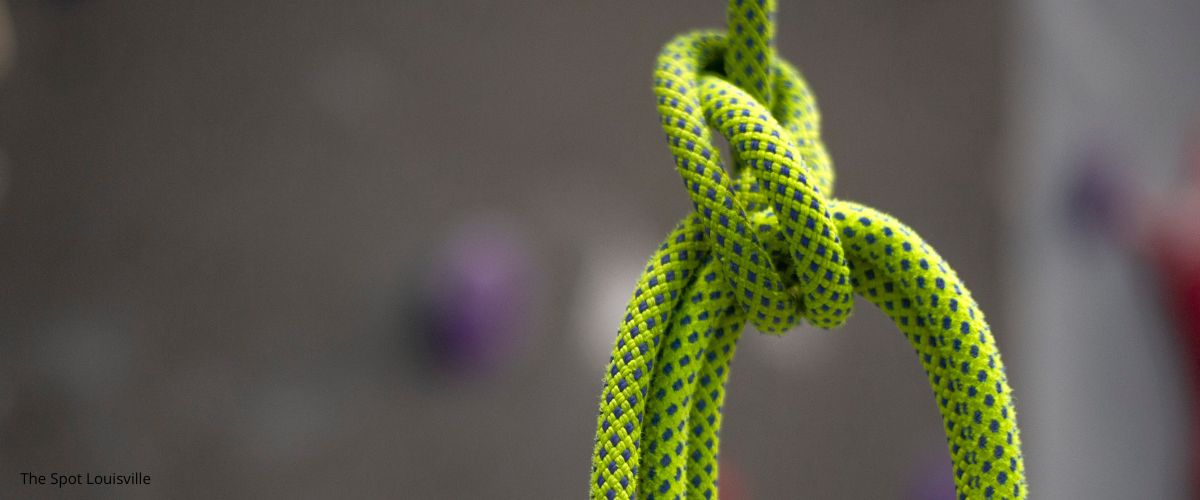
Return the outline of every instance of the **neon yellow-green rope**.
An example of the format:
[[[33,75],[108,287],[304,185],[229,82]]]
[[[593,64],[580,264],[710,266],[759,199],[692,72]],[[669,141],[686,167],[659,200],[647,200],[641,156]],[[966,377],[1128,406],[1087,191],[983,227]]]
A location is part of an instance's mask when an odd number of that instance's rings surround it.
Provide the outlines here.
[[[774,1],[730,1],[727,34],[698,32],[682,35],[668,44],[658,57],[654,88],[668,143],[695,210],[673,230],[648,262],[621,324],[603,390],[593,464],[591,494],[593,498],[716,498],[717,492],[719,433],[725,384],[738,337],[747,321],[765,333],[782,334],[803,318],[824,329],[841,325],[850,313],[854,291],[887,313],[911,342],[927,374],[942,415],[959,498],[1025,498],[1027,494],[1016,416],[1000,356],[982,313],[952,269],[907,226],[870,207],[833,198],[833,167],[820,138],[820,118],[814,99],[797,70],[774,56]],[[723,168],[710,128],[728,139],[740,174],[732,180]]]

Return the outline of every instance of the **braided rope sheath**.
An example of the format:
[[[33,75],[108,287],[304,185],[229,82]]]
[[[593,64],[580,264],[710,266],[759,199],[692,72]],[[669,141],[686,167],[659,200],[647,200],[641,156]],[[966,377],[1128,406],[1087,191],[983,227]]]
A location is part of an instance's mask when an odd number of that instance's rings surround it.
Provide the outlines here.
[[[863,296],[891,317],[913,346],[927,374],[944,422],[959,498],[1026,498],[1027,492],[1012,396],[993,337],[975,302],[950,267],[908,227],[873,208],[832,198],[834,176],[830,159],[820,140],[820,119],[816,104],[799,72],[773,55],[773,1],[730,1],[730,38],[709,31],[680,35],[661,51],[655,73],[655,92],[668,143],[695,210],[671,232],[647,264],[620,326],[603,391],[593,464],[591,494],[593,498],[716,498],[717,492],[719,433],[725,384],[738,338],[747,321],[765,333],[782,334],[803,319],[823,328],[837,327],[850,315],[853,291]],[[738,179],[730,179],[712,142],[710,127],[725,137],[740,168]]]

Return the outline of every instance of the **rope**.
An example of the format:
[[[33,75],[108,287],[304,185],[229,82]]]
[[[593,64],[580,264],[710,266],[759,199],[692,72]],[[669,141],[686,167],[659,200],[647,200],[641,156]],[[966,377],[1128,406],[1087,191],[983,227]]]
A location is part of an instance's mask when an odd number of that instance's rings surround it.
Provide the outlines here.
[[[695,210],[678,224],[650,259],[638,283],[618,333],[602,393],[591,483],[592,498],[715,498],[717,494],[719,434],[726,382],[739,335],[747,321],[764,333],[782,334],[804,319],[821,328],[837,328],[850,314],[855,291],[887,314],[911,343],[927,374],[943,419],[959,498],[1026,498],[1027,492],[1013,400],[996,344],[979,308],[950,266],[911,229],[874,208],[833,198],[834,172],[820,137],[820,114],[806,83],[792,66],[774,57],[774,2],[732,0],[729,5],[729,37],[710,31],[681,35],[666,45],[657,59],[654,89],[667,141]],[[709,128],[724,136],[741,168],[736,180],[726,174]]]

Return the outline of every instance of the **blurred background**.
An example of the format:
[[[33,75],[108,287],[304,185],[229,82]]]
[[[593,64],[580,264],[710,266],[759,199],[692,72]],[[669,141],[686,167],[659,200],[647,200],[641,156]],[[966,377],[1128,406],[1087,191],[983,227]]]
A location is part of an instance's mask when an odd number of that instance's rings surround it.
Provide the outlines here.
[[[0,497],[239,498],[579,498],[585,496],[600,380],[615,330],[642,265],[659,240],[690,207],[665,146],[650,90],[652,61],[663,42],[688,29],[723,25],[725,2],[505,2],[0,0]],[[919,231],[957,270],[989,317],[1016,393],[1034,499],[1194,498],[1196,366],[1200,366],[1200,26],[1200,2],[1173,0],[1130,3],[1098,0],[782,2],[779,19],[779,53],[801,68],[819,97],[840,196],[887,210]],[[725,412],[722,497],[937,499],[954,497],[940,419],[912,350],[882,314],[860,299],[853,321],[835,333],[802,328],[781,339],[747,333],[741,344]],[[150,473],[153,486],[47,489],[20,485],[19,472]]]

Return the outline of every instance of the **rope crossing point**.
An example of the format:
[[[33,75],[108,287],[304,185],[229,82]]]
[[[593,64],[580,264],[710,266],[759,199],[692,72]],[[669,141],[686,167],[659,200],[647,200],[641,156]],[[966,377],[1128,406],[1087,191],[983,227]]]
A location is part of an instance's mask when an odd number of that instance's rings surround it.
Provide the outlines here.
[[[874,208],[833,198],[834,170],[820,138],[820,116],[814,98],[797,70],[774,55],[774,0],[730,0],[727,34],[701,31],[682,35],[665,45],[657,60],[654,89],[668,144],[695,210],[674,228],[648,262],[621,323],[602,392],[591,479],[592,498],[717,498],[719,436],[725,385],[739,335],[747,321],[764,333],[781,334],[804,319],[824,329],[840,326],[852,311],[852,293],[859,293],[891,317],[910,342],[926,372],[942,417],[959,499],[1028,497],[1013,400],[996,344],[979,308],[950,266],[911,229]],[[737,178],[728,175],[713,142],[712,129],[729,141]]]

